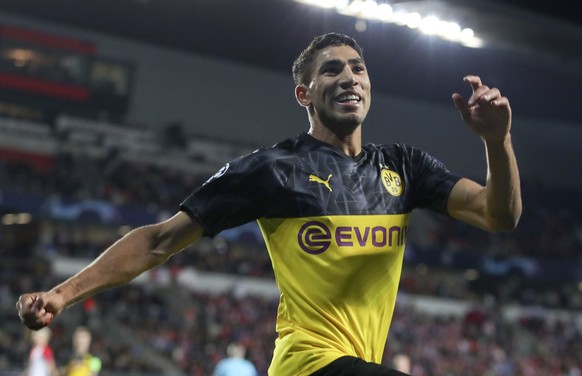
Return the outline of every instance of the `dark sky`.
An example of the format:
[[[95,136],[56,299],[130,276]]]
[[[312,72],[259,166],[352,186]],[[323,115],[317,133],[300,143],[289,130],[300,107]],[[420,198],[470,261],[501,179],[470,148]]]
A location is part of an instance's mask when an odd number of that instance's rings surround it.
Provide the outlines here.
[[[566,21],[578,24],[582,24],[582,14],[574,2],[569,2],[565,4],[567,2],[554,2],[545,0],[494,0],[492,1],[501,4],[509,5],[537,12]]]

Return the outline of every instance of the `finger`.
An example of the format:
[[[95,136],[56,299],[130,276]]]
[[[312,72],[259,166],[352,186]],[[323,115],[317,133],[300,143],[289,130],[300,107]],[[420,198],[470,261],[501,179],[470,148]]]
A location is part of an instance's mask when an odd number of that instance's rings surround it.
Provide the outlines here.
[[[489,105],[495,108],[503,109],[510,112],[508,113],[511,114],[511,109],[508,98],[506,97],[500,97],[489,101]]]
[[[36,321],[32,322],[24,322],[24,325],[30,329],[33,330],[39,330],[47,326],[50,323],[39,320]]]
[[[53,313],[47,311],[43,311],[39,319],[40,322],[43,323],[44,326],[48,326],[52,321],[54,317]]]
[[[486,88],[488,89],[481,92],[480,91],[478,95],[475,95],[475,102],[481,106],[485,106],[492,105],[497,99],[501,98],[501,94],[499,90],[496,88],[490,89]],[[483,86],[484,89],[487,86]]]
[[[452,96],[453,101],[463,120],[469,119],[470,115],[470,108],[468,104],[460,94],[456,93],[455,92]]]
[[[491,88],[482,93],[481,97],[485,100],[487,101],[491,101],[497,99],[501,97],[501,93],[500,93],[499,89],[495,88]]]
[[[487,94],[491,90],[488,86],[483,84],[479,76],[472,75],[464,76],[464,81],[470,84],[472,89],[472,96],[468,99],[468,103],[469,107],[473,107],[475,105],[480,101],[482,104],[481,97]]]
[[[482,104],[483,102],[483,97],[487,95],[490,91],[489,87],[485,85],[482,85],[476,89],[474,89],[472,96],[469,98],[468,103],[470,107],[471,107],[478,103]],[[487,101],[487,99],[484,100]]]
[[[37,330],[50,324],[54,317],[52,313],[44,311],[40,313],[26,313],[22,314],[21,318],[21,322],[30,329]]]
[[[35,296],[31,308],[31,312],[35,313],[39,319],[47,325],[53,320],[54,314],[48,310],[51,307],[48,307],[46,302],[42,296]]]
[[[21,321],[24,325],[33,330],[37,330],[48,325],[53,320],[54,316],[53,312],[48,312],[44,307],[46,303],[42,300],[36,292],[31,294],[25,294],[19,297],[19,299],[16,304],[16,308]]]
[[[39,311],[44,309],[45,303],[41,296],[34,296],[33,302],[31,306],[31,309],[34,310]]]
[[[36,298],[35,297],[34,295],[30,294],[26,294],[20,296],[16,304],[17,311],[21,314],[24,312],[29,311]]]
[[[501,107],[505,106],[509,106],[509,101],[507,97],[505,97],[501,96],[501,97],[495,99],[490,102],[493,105]]]
[[[482,82],[480,77],[475,75],[468,75],[464,77],[463,80],[471,85],[473,91],[477,90],[481,85],[482,87]]]

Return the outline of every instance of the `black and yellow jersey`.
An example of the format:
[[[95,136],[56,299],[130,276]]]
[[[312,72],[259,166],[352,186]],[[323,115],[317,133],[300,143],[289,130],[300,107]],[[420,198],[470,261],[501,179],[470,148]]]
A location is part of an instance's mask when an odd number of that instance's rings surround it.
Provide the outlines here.
[[[450,191],[459,178],[448,170],[441,162],[422,151],[402,144],[386,145],[366,144],[359,156],[352,158],[332,146],[303,133],[297,137],[254,152],[227,164],[181,204],[181,209],[200,222],[210,237],[224,230],[257,219],[268,249],[280,295],[276,329],[278,334],[269,374],[278,376],[293,375],[308,375],[341,356],[350,355],[380,364],[396,299],[411,211],[416,208],[427,208],[446,214],[446,202]]]
[[[75,355],[70,361],[65,371],[66,376],[89,376],[98,375],[101,370],[102,364],[101,359],[90,354],[86,354],[84,355]]]

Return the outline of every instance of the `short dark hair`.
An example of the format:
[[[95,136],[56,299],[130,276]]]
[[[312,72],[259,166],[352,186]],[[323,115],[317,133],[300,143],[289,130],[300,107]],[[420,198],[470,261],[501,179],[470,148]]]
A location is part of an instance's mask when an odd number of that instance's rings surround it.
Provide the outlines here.
[[[307,84],[309,83],[313,62],[318,51],[329,46],[339,46],[344,45],[352,47],[359,55],[363,60],[363,51],[354,38],[344,34],[335,32],[331,32],[314,38],[307,48],[303,50],[299,56],[294,62],[292,67],[293,79],[296,85]]]

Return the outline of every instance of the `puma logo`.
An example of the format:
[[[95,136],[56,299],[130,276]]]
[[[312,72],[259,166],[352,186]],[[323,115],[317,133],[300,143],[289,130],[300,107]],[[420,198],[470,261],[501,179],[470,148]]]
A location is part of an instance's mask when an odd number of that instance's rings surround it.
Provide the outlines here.
[[[332,174],[329,175],[327,179],[328,180],[324,180],[319,177],[315,175],[311,174],[310,176],[309,174],[309,181],[311,182],[315,182],[321,184],[322,184],[330,190],[331,193],[332,191],[332,189],[329,183],[330,180],[332,176]]]

